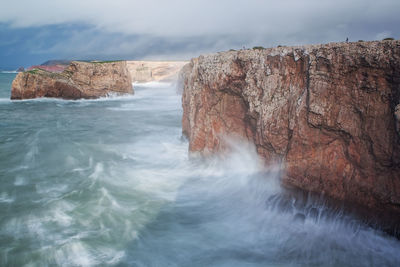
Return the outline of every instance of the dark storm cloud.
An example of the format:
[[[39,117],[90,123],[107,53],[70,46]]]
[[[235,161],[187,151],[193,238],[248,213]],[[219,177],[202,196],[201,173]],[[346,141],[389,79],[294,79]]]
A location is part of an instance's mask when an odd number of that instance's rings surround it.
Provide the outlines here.
[[[235,1],[221,0],[175,0],[167,1],[155,0],[139,1],[117,0],[110,1],[88,0],[71,0],[67,1],[39,0],[33,1],[21,0],[2,3],[0,14],[0,23],[11,31],[20,31],[24,28],[36,33],[27,40],[27,48],[32,55],[45,54],[82,57],[99,56],[144,58],[191,57],[200,53],[258,45],[269,46],[280,44],[288,45],[337,41],[344,41],[348,36],[350,40],[372,40],[392,36],[399,39],[400,12],[400,1],[396,0],[371,1],[367,0],[310,0],[306,1],[292,0],[271,1],[267,0],[239,0]],[[0,47],[6,47],[12,40],[8,40],[2,35],[0,41]],[[62,34],[57,33],[56,26]]]

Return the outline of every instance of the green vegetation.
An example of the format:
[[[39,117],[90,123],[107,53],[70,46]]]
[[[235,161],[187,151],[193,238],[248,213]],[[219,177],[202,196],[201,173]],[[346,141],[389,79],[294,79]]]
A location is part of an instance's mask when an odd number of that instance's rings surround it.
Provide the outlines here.
[[[69,60],[49,60],[41,64],[41,66],[46,66],[63,65],[69,65],[71,61]]]
[[[252,48],[254,49],[252,50],[261,50],[266,49],[264,47],[260,46],[256,46]]]
[[[384,38],[383,41],[394,40],[394,38],[390,37],[386,38]]]
[[[57,72],[53,72],[38,68],[34,68],[34,69],[23,72],[26,73],[32,74],[49,77],[56,79],[64,78],[67,77],[68,74],[65,72],[60,72],[62,73]]]
[[[228,51],[237,51],[235,49],[231,49]]]
[[[52,74],[56,74],[59,72],[54,72],[46,70],[46,69],[39,68],[35,68],[30,70],[25,71],[25,72],[33,74],[39,74],[37,73],[44,74],[48,74],[46,75]]]
[[[364,42],[364,40],[358,40],[358,42]]]
[[[109,60],[105,61],[90,61],[90,63],[104,64],[105,63],[111,63],[125,61],[123,60]]]
[[[124,61],[126,60],[103,60],[105,61],[99,60],[73,60],[76,62],[80,62],[89,63],[98,64],[111,63]]]
[[[32,74],[36,74],[41,71],[44,71],[42,69],[34,68],[34,69],[26,71],[25,72]]]

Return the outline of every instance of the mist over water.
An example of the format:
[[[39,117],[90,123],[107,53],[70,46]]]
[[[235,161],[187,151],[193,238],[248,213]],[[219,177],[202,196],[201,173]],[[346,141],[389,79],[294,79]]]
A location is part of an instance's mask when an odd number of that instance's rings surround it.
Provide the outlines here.
[[[188,143],[181,136],[181,103],[174,87],[168,84],[152,83],[135,86],[135,96],[73,101],[43,99],[16,101],[9,101],[9,84],[13,76],[1,76],[0,84],[0,266],[95,266],[99,265],[122,266],[400,266],[400,242],[363,224],[348,214],[331,211],[320,201],[298,199],[284,194],[279,184],[279,172],[276,168],[263,166],[251,144],[232,141],[233,150],[230,154],[204,160],[188,157]]]

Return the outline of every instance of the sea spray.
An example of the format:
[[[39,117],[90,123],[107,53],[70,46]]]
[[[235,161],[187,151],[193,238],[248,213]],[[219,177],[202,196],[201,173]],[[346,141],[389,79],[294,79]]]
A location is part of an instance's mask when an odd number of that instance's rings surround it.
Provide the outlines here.
[[[400,243],[395,239],[365,225],[349,214],[331,209],[320,199],[302,199],[288,193],[280,187],[279,175],[281,170],[275,166],[264,166],[252,145],[236,140],[231,141],[231,152],[205,159],[190,158],[187,152],[188,144],[181,136],[181,109],[180,96],[175,94],[175,88],[166,84],[136,84],[136,96],[72,101],[49,99],[22,101],[0,101],[0,177],[2,185],[0,192],[0,264],[19,266],[28,265],[93,266],[97,265],[136,266],[322,266],[398,266],[400,262]],[[1,87],[1,98],[7,98],[9,88]]]

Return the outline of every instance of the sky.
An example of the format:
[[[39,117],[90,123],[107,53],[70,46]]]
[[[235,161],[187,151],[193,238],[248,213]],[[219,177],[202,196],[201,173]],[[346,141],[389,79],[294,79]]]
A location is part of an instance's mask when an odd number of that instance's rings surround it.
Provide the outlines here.
[[[9,70],[41,63],[50,59],[94,59],[103,60],[122,59],[185,60],[207,53],[258,46],[271,47],[279,45],[296,45],[345,41],[372,40],[380,40],[387,37],[400,38],[400,0],[229,0],[111,0],[34,0],[2,1],[0,5],[0,69]]]

